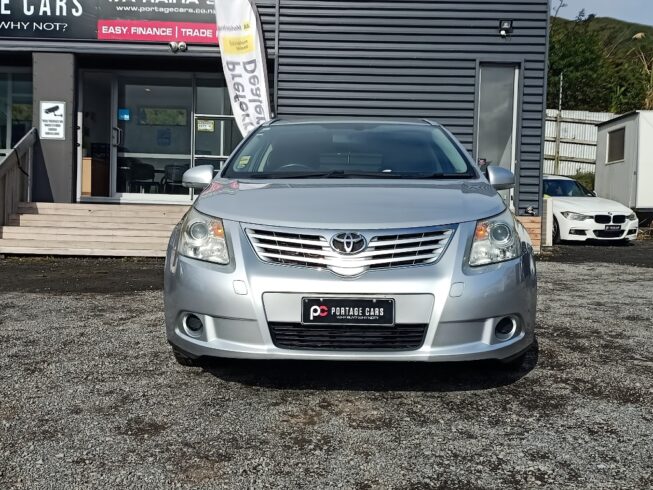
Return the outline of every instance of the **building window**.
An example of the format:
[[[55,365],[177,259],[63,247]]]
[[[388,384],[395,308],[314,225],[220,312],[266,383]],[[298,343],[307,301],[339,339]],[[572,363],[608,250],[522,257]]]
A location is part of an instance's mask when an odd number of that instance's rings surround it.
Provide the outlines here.
[[[608,156],[607,163],[613,163],[623,161],[625,156],[625,128],[622,128],[608,133]]]
[[[0,154],[6,154],[32,127],[32,73],[6,71],[0,70]]]

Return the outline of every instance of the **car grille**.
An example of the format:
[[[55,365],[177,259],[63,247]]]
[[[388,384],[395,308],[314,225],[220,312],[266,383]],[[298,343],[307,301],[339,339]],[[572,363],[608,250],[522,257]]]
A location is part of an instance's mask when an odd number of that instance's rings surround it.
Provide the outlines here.
[[[624,215],[615,215],[613,216],[613,220],[612,222],[616,224],[622,224],[626,222],[626,216]]]
[[[611,223],[611,216],[607,215],[595,215],[594,219],[596,223],[601,224],[607,224]]]
[[[269,329],[274,345],[280,348],[298,350],[357,350],[404,351],[417,350],[422,346],[428,324],[399,324],[392,327],[364,326],[350,326],[346,325],[334,326],[310,326],[297,323],[274,323],[270,322]]]
[[[450,226],[386,231],[382,233],[362,233],[368,241],[367,247],[361,252],[355,255],[344,255],[331,248],[329,239],[338,232],[317,232],[310,230],[299,231],[285,228],[252,226],[246,225],[245,230],[255,251],[260,259],[268,262],[301,266],[320,269],[325,268],[342,275],[357,275],[369,269],[376,269],[411,266],[435,263],[441,257],[456,229],[455,224]]]

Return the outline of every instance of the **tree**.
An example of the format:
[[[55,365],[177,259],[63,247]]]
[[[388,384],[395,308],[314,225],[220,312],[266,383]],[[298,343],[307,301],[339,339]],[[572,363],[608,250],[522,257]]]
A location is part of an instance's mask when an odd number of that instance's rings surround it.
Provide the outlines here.
[[[565,109],[597,111],[605,111],[611,104],[613,98],[612,69],[598,34],[588,28],[595,17],[586,15],[583,9],[571,25],[561,23],[559,18],[552,19],[552,26],[550,34],[549,59],[549,79],[547,99],[548,107],[558,107],[560,75],[564,73],[563,98],[563,105]]]
[[[630,52],[635,55],[636,63],[640,66],[644,83],[644,109],[649,110],[653,110],[653,53],[647,53],[642,45],[638,44],[639,45]],[[641,41],[646,38],[646,34],[642,32],[633,36],[633,41]]]

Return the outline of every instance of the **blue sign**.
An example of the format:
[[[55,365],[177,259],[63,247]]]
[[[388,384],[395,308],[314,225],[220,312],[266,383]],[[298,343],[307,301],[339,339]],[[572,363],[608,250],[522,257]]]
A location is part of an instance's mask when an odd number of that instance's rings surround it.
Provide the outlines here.
[[[124,108],[119,108],[118,111],[118,120],[123,121],[130,121],[131,117],[130,109]]]

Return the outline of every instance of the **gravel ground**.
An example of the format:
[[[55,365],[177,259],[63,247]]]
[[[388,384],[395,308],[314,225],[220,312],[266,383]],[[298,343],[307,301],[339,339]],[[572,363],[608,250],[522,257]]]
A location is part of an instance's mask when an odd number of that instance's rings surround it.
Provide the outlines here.
[[[49,259],[5,259],[0,265],[0,488],[200,487],[423,488],[652,488],[653,476],[653,241],[630,247],[561,247],[540,261],[539,351],[534,351],[520,371],[512,372],[487,363],[454,365],[252,362],[224,362],[204,369],[179,367],[173,360],[163,334],[161,261]]]

